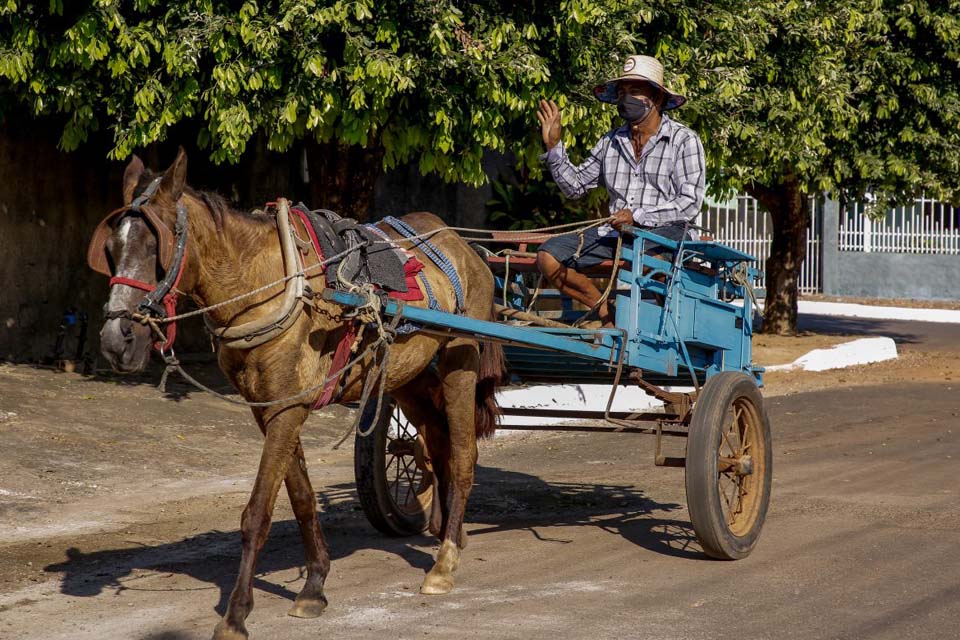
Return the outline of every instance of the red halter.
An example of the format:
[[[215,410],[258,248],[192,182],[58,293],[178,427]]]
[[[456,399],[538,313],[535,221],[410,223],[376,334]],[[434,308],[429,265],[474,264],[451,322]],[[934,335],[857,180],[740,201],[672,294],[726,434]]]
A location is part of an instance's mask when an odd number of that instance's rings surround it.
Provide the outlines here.
[[[184,253],[178,271],[177,276],[169,293],[162,298],[163,304],[167,317],[175,316],[178,296],[176,290],[183,273],[187,258],[186,248],[184,246]],[[112,276],[109,281],[110,288],[116,285],[123,285],[149,292],[156,290],[156,285],[121,276]],[[153,347],[161,352],[172,347],[176,336],[176,322],[168,322],[166,329],[166,338],[162,343],[158,340],[153,343]]]

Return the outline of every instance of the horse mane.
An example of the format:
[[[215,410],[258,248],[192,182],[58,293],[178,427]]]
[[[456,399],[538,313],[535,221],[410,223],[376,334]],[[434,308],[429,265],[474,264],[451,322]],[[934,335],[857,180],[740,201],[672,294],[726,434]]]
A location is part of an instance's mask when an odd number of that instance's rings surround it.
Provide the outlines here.
[[[186,194],[201,201],[206,207],[210,213],[218,232],[223,233],[227,218],[237,218],[247,221],[274,224],[273,218],[257,211],[245,211],[232,207],[227,198],[215,191],[199,190],[187,185],[184,190]],[[136,198],[159,174],[146,169],[140,177],[133,193]]]

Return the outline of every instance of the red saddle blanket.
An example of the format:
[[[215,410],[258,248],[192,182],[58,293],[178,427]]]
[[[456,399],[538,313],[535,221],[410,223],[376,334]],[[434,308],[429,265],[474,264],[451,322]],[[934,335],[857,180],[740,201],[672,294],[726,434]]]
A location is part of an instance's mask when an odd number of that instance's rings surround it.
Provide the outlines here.
[[[420,287],[420,283],[418,277],[423,268],[423,264],[414,256],[408,253],[408,258],[404,265],[404,272],[407,288],[407,292],[393,291],[388,292],[389,297],[404,301],[414,301],[423,299],[424,295]]]

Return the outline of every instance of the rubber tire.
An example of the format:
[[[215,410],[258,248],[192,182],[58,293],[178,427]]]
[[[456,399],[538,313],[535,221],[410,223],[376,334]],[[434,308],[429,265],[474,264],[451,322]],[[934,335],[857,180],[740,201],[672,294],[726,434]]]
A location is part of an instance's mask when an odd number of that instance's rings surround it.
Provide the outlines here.
[[[429,523],[430,512],[421,512],[417,514],[406,513],[398,509],[391,496],[386,474],[386,455],[387,437],[392,414],[397,410],[397,403],[391,396],[384,395],[382,408],[374,431],[367,436],[361,436],[359,432],[369,429],[377,405],[373,397],[365,408],[354,443],[356,488],[361,506],[370,524],[379,531],[389,536],[400,537],[415,535],[424,531]]]
[[[714,559],[731,560],[742,559],[750,554],[758,541],[769,505],[772,475],[772,453],[770,424],[758,387],[751,376],[736,372],[722,372],[710,378],[703,387],[695,404],[689,429],[685,474],[687,505],[693,529],[706,554]],[[727,410],[740,396],[750,399],[756,407],[761,420],[761,429],[764,442],[763,491],[753,525],[745,534],[738,536],[731,531],[724,516],[718,484],[718,448]]]

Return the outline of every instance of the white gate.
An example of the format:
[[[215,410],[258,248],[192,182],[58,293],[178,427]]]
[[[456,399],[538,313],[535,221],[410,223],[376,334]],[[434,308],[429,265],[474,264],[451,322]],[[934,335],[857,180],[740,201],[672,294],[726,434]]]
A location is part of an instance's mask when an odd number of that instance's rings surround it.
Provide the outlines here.
[[[853,203],[840,210],[839,227],[829,232],[837,233],[839,251],[960,255],[960,207],[920,197],[911,205],[892,208],[884,216],[868,215],[863,204]],[[757,201],[747,195],[741,195],[725,203],[711,203],[697,223],[710,230],[715,239],[757,257],[760,274],[757,285],[764,288],[765,269],[772,237],[772,222],[770,216],[759,208]],[[818,293],[822,291],[823,255],[821,251],[823,215],[821,199],[811,197],[810,202],[806,257],[798,281],[800,293]]]
[[[911,253],[960,255],[960,207],[953,207],[941,202],[920,197],[910,206],[892,208],[882,219],[872,218],[866,214],[864,205],[857,203],[848,206],[841,212],[839,236],[839,250],[846,251]]]
[[[770,252],[773,230],[772,220],[768,213],[760,209],[757,200],[747,195],[739,195],[735,199],[709,207],[699,218],[698,224],[709,230],[716,240],[757,257],[760,274],[757,283],[758,287],[765,288],[765,267]],[[806,253],[806,259],[802,265],[798,283],[800,293],[819,293],[821,289],[821,213],[817,200],[811,198]]]

